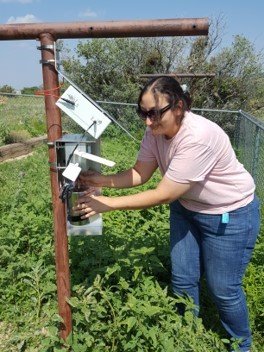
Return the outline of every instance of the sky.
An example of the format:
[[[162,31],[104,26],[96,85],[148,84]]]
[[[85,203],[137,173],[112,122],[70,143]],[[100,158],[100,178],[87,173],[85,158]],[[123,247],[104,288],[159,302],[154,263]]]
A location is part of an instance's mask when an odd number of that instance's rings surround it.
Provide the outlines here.
[[[263,26],[264,0],[245,1],[241,0],[187,0],[183,1],[171,0],[132,0],[128,1],[122,0],[89,0],[85,1],[79,0],[69,1],[63,0],[0,0],[0,25],[16,23],[62,22],[130,20],[168,19],[173,18],[201,18],[208,17],[209,19],[222,17],[224,25],[222,41],[222,47],[230,46],[235,35],[243,35],[254,45],[257,51],[264,50],[264,30]],[[22,40],[20,41],[0,41],[0,86],[7,84],[18,90],[24,87],[38,86],[42,84],[42,72],[40,62],[40,51],[36,49],[40,42],[33,40]],[[66,44],[73,47],[77,44],[76,40],[67,40]]]

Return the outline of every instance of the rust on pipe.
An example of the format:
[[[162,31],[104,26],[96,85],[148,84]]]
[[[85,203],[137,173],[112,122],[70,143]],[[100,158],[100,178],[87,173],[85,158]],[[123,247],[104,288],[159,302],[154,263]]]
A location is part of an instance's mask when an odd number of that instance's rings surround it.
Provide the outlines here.
[[[27,40],[39,38],[42,33],[50,33],[54,39],[79,38],[106,38],[129,37],[149,37],[176,36],[187,36],[208,35],[209,23],[208,18],[188,18],[186,19],[166,19],[144,20],[116,21],[109,21],[101,22],[97,21],[85,22],[48,23],[14,24],[10,24],[0,25],[0,40],[14,40],[27,39]]]
[[[57,98],[50,95],[45,95],[45,102],[47,125],[47,131],[49,146],[49,153],[50,173],[52,197],[54,224],[55,248],[56,270],[57,289],[58,301],[58,307],[59,313],[63,320],[63,323],[60,328],[60,334],[61,338],[66,339],[72,329],[71,310],[67,300],[70,296],[70,279],[69,264],[68,243],[66,225],[66,211],[65,206],[59,198],[59,184],[56,166],[56,152],[53,143],[62,136],[61,114],[59,109],[55,104]],[[59,96],[59,88],[55,88],[59,86],[58,74],[53,64],[42,64],[43,82],[44,90],[48,90],[53,89],[52,92],[55,96]],[[54,39],[52,35],[44,33],[40,35],[41,46],[54,44]],[[49,49],[42,49],[42,61],[45,62],[50,60],[54,60],[54,51]]]

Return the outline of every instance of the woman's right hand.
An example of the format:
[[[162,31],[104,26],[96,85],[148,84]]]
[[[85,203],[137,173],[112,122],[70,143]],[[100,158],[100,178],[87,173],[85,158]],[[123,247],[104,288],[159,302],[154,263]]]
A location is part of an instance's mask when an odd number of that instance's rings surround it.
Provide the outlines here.
[[[101,187],[103,186],[102,181],[102,177],[103,177],[100,173],[96,171],[89,170],[87,171],[82,171],[79,176],[77,180],[77,182],[78,186],[83,187]]]

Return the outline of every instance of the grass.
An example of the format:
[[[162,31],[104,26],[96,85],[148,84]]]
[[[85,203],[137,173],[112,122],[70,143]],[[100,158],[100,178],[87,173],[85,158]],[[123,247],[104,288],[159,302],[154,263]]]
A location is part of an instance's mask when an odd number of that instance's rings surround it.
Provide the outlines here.
[[[0,95],[0,146],[5,144],[6,141],[8,141],[9,137],[15,131],[26,130],[32,138],[33,137],[46,134],[46,127],[44,107],[44,101],[42,97],[20,96],[9,97]]]

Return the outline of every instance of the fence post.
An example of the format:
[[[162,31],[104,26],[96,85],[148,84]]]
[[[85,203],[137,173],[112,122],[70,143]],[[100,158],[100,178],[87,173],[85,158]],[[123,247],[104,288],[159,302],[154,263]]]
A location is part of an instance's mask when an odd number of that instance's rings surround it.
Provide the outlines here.
[[[260,136],[260,127],[258,126],[256,126],[256,132],[254,146],[253,160],[252,167],[252,175],[254,179],[255,183],[256,183],[257,170],[259,155]]]
[[[240,131],[241,123],[241,110],[238,111],[236,117],[237,115],[235,126],[234,141],[234,145],[236,152],[238,152],[239,142]]]

